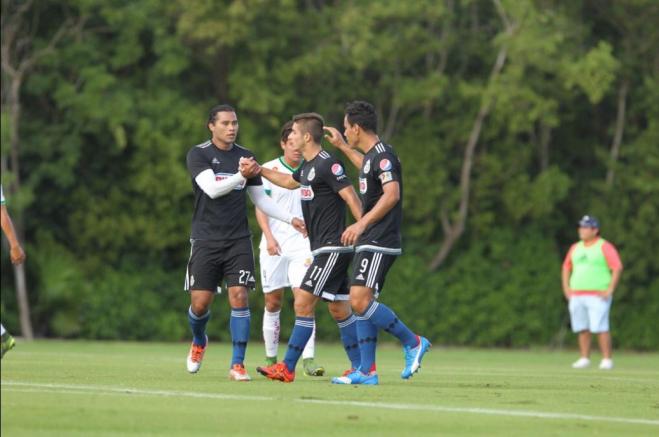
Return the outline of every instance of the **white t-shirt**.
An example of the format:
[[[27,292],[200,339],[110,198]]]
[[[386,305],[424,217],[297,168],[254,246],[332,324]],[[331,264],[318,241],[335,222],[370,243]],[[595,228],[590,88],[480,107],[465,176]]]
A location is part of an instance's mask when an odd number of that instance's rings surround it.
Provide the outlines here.
[[[280,221],[272,218],[268,217],[268,221],[272,234],[279,244],[283,254],[306,251],[310,250],[308,238],[305,238],[289,224]],[[300,189],[289,190],[278,186],[263,178],[263,183],[266,193],[279,205],[296,217],[302,217],[301,198]],[[282,173],[293,174],[294,170],[281,157],[265,163],[262,166]],[[263,251],[267,251],[267,242],[264,236],[262,236],[259,248]]]

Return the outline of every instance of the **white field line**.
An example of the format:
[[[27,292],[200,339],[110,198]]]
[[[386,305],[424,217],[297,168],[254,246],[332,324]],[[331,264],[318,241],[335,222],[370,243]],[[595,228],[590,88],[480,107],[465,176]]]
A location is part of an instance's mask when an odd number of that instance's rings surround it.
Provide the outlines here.
[[[608,416],[598,416],[569,413],[558,413],[524,410],[497,409],[466,407],[454,407],[433,405],[369,402],[361,401],[310,399],[293,399],[298,403],[345,406],[374,409],[384,409],[404,411],[428,411],[432,412],[468,414],[562,420],[574,420],[659,426],[659,420]],[[159,390],[88,385],[36,383],[12,381],[2,381],[3,391],[30,392],[48,392],[62,394],[132,395],[170,397],[181,397],[226,400],[253,401],[268,401],[283,400],[274,397],[217,393]]]

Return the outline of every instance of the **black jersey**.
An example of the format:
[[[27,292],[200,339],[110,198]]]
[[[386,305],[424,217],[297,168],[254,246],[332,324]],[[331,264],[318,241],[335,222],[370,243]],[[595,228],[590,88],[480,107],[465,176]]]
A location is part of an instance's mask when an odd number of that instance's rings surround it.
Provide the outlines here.
[[[295,180],[301,184],[301,198],[303,215],[309,238],[312,252],[315,255],[320,253],[352,251],[352,248],[343,247],[340,240],[346,224],[346,204],[337,192],[352,184],[345,173],[344,167],[341,161],[322,149],[315,158],[305,162],[292,175]]]
[[[223,196],[213,199],[206,194],[196,183],[195,178],[204,170],[211,169],[218,181],[229,177],[238,172],[240,157],[254,157],[250,151],[234,143],[230,150],[222,150],[217,147],[210,140],[192,148],[187,155],[187,167],[192,179],[194,198],[194,211],[192,221],[191,238],[195,240],[233,240],[250,236],[246,210],[246,186],[262,185],[262,181],[260,176],[249,179],[235,187],[231,192]]]
[[[399,183],[400,189],[400,200],[381,220],[370,225],[361,236],[356,245],[357,252],[365,250],[387,253],[396,255],[401,253],[401,233],[403,186],[401,162],[391,146],[379,142],[365,154],[359,177],[359,190],[364,214],[368,213],[375,205],[383,194],[383,185],[395,181]]]

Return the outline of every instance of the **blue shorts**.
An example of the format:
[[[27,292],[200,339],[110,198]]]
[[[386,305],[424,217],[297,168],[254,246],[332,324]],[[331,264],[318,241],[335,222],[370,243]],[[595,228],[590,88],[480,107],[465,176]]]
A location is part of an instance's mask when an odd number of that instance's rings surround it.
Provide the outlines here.
[[[590,331],[592,333],[601,333],[609,331],[609,315],[612,302],[612,297],[605,299],[595,295],[577,295],[570,298],[568,305],[571,319],[572,332]]]

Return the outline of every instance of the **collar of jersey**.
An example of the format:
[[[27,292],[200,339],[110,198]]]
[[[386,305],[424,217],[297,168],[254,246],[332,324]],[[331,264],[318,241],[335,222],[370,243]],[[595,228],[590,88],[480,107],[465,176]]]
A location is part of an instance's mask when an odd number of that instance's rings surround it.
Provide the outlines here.
[[[227,149],[222,149],[217,146],[213,141],[211,137],[210,142],[214,147],[216,151],[217,150],[223,152],[227,152],[232,151],[236,144],[235,142],[231,143],[231,148]]]
[[[280,163],[285,167],[292,172],[294,172],[302,166],[304,162],[304,160],[301,161],[299,165],[295,168],[292,167],[286,163],[282,156],[280,156],[279,159]]]

